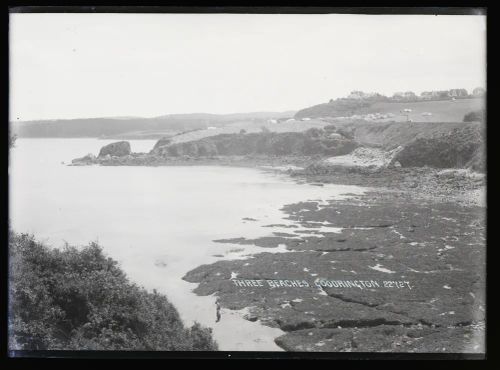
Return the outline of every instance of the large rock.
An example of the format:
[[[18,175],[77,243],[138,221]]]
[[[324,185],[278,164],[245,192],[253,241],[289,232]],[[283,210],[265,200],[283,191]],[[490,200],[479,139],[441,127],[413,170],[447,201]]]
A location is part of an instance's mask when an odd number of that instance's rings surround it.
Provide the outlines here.
[[[127,141],[119,141],[121,142],[117,142],[109,144],[101,148],[98,157],[104,157],[107,155],[120,157],[125,156],[131,154],[131,150],[130,143]]]

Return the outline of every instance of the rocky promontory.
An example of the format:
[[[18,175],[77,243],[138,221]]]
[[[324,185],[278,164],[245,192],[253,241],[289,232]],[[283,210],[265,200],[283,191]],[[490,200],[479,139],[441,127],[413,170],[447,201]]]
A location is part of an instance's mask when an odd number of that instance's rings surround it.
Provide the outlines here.
[[[420,168],[425,167],[441,169],[468,169],[481,172],[485,172],[485,133],[484,126],[476,123],[423,123],[415,124],[393,123],[337,123],[318,128],[313,128],[300,132],[272,132],[266,129],[261,132],[225,134],[220,134],[190,141],[177,142],[168,137],[160,139],[148,153],[131,153],[130,144],[124,141],[108,144],[101,149],[98,156],[91,154],[73,160],[72,165],[89,165],[93,164],[117,166],[123,165],[142,166],[155,166],[191,162],[217,164],[252,162],[259,163],[280,161],[313,165],[310,170],[328,172],[348,169],[354,171],[380,171],[390,167],[397,168]]]
[[[92,154],[73,160],[72,165],[87,165],[91,164],[112,165],[155,165],[168,164],[177,159],[200,159],[226,157],[259,156],[274,157],[325,157],[349,154],[359,145],[354,139],[342,134],[315,128],[302,132],[288,132],[280,133],[264,131],[257,133],[222,134],[188,142],[174,143],[168,138],[160,139],[149,153],[131,153],[129,142],[123,141],[109,144],[103,147],[96,158]]]

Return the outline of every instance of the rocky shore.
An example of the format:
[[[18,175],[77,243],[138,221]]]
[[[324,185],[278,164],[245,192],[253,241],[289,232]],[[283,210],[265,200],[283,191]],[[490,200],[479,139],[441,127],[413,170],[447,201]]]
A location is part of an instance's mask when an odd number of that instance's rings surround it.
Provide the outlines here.
[[[455,203],[441,203],[377,192],[373,192],[349,201],[333,201],[324,206],[312,201],[283,207],[287,217],[309,228],[322,225],[342,228],[341,233],[313,232],[308,236],[295,236],[297,230],[291,229],[290,234],[249,240],[244,238],[218,241],[222,243],[251,244],[269,248],[270,252],[257,254],[243,260],[223,261],[198,267],[187,274],[183,279],[200,284],[194,291],[201,295],[217,294],[221,306],[231,309],[249,308],[246,319],[282,329],[287,333],[274,341],[283,349],[293,351],[337,351],[484,352],[485,282],[485,224],[483,207],[464,207]],[[272,253],[280,245],[285,245],[289,253]]]
[[[139,166],[188,165],[215,165],[248,166],[287,173],[296,181],[322,186],[327,183],[364,186],[370,189],[366,194],[345,200],[322,203],[310,201],[287,205],[282,210],[285,216],[307,231],[291,227],[289,232],[273,232],[273,225],[269,225],[269,236],[250,240],[243,235],[216,242],[265,247],[270,252],[255,254],[246,259],[226,260],[198,267],[185,275],[184,280],[199,284],[194,293],[201,295],[217,295],[220,308],[234,310],[247,309],[246,319],[282,329],[286,333],[275,339],[276,344],[287,351],[422,352],[484,353],[485,287],[485,184],[484,165],[478,131],[474,128],[475,144],[470,146],[460,129],[462,148],[444,147],[446,163],[420,157],[420,146],[437,156],[434,144],[452,140],[451,136],[438,135],[412,141],[403,147],[394,145],[390,148],[361,146],[351,142],[353,135],[339,130],[307,133],[305,138],[294,135],[295,149],[286,155],[259,153],[259,136],[254,136],[248,150],[223,155],[215,140],[180,145],[160,140],[150,153],[131,153],[124,143],[104,150],[96,157],[91,154],[73,161],[72,165]],[[325,148],[329,151],[338,144],[339,152],[332,156],[321,153],[304,153],[299,140],[308,143],[329,143]],[[263,133],[264,148],[282,140],[267,138]],[[325,225],[341,232],[326,232],[321,229]],[[213,150],[209,155],[199,155],[208,149]],[[286,253],[273,253],[284,248]],[[228,145],[226,136],[220,141]]]

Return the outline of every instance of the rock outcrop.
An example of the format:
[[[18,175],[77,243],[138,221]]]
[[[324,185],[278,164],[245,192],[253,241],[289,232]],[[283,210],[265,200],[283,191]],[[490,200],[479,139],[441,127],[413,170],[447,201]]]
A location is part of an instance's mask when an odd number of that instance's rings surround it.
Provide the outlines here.
[[[72,163],[74,165],[87,165],[95,163],[96,159],[95,155],[91,153],[88,154],[83,157],[74,159],[73,158]]]
[[[403,149],[396,154],[394,160],[399,162],[404,167],[419,167],[426,166],[438,168],[471,168],[474,170],[484,171],[484,138],[479,125],[474,126],[465,126],[461,128],[456,128],[448,132],[426,137],[418,138],[405,145]]]
[[[347,154],[353,151],[359,145],[353,140],[340,135],[334,135],[322,129],[313,128],[303,132],[287,132],[283,133],[267,132],[240,134],[223,134],[209,137],[194,141],[167,145],[156,145],[152,152],[163,157],[191,156],[192,157],[258,155],[281,156],[295,155],[300,156],[331,156]]]
[[[481,172],[485,171],[485,126],[477,123],[420,123],[415,125],[404,123],[365,124],[367,123],[347,124],[338,123],[320,128],[314,128],[301,132],[270,132],[222,134],[184,142],[176,142],[167,137],[160,139],[149,153],[131,153],[130,144],[126,141],[116,142],[105,146],[101,149],[97,158],[90,155],[73,160],[72,165],[87,165],[91,164],[112,165],[160,165],[182,160],[201,160],[218,161],[230,158],[259,158],[264,157],[268,159],[307,158],[316,163],[308,163],[307,171],[312,174],[319,175],[340,171],[357,172],[368,174],[389,168],[414,167],[457,168],[465,168]]]
[[[154,153],[158,152],[161,147],[169,145],[173,141],[170,139],[172,138],[164,137],[157,141],[157,142],[153,148],[154,149],[150,152],[152,153]]]
[[[119,157],[125,156],[131,154],[131,147],[129,142],[127,141],[120,141],[118,142],[112,143],[105,146],[101,148],[101,149],[98,156],[100,158],[104,157],[107,155]]]

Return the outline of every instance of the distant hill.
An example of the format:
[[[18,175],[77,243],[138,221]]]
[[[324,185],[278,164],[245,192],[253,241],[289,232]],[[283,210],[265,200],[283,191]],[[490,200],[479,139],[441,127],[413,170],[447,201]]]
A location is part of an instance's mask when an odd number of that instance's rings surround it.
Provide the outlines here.
[[[166,135],[193,130],[204,129],[213,126],[222,126],[242,120],[249,120],[257,122],[264,122],[268,119],[274,119],[290,117],[296,112],[256,112],[250,113],[222,114],[222,115],[201,113],[187,114],[173,114],[151,118],[131,117],[111,117],[72,119],[49,120],[19,121],[10,123],[12,131],[20,137],[40,138],[77,137],[94,137],[105,138],[109,137],[140,138],[158,138]]]
[[[306,118],[345,117],[359,116],[379,113],[383,115],[391,114],[390,118],[384,119],[387,121],[406,121],[407,118],[415,122],[461,122],[466,114],[472,111],[481,110],[484,106],[484,99],[480,98],[467,98],[467,99],[424,101],[394,102],[386,101],[378,101],[374,102],[361,100],[341,99],[327,103],[317,105],[303,109],[297,112],[295,116],[298,119]],[[402,113],[405,109],[412,111]],[[364,118],[362,117],[353,117],[356,118]],[[385,120],[377,120],[382,122]]]

